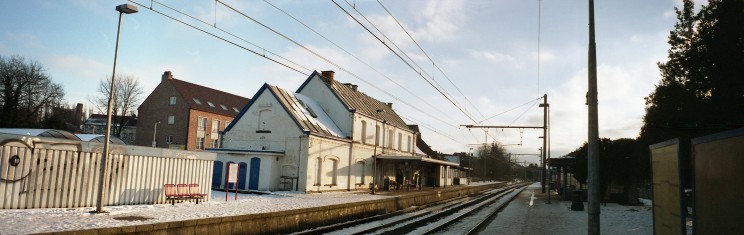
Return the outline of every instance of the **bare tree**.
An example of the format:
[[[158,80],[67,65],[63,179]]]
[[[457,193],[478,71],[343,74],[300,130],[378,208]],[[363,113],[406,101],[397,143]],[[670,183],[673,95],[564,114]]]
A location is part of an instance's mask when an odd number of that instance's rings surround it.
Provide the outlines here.
[[[139,106],[144,94],[144,88],[140,85],[139,81],[136,77],[129,75],[122,75],[117,75],[114,91],[114,99],[112,107],[112,135],[121,138],[122,131],[129,121],[136,116],[134,112]],[[99,95],[89,100],[97,107],[99,112],[103,113],[107,112],[108,101],[110,92],[111,82],[110,76],[100,81],[97,91]]]
[[[52,82],[50,78],[45,74],[42,66],[37,61],[29,60],[15,54],[9,58],[0,56],[0,127],[39,127],[41,121],[43,117],[42,112],[45,106],[61,103],[64,96],[64,90],[60,84]]]

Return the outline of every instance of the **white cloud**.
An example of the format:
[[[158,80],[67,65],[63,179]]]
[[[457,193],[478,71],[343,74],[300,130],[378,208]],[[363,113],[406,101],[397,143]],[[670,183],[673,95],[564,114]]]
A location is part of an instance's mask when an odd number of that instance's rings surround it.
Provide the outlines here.
[[[75,79],[100,80],[104,77],[110,74],[110,70],[112,65],[106,64],[96,60],[69,55],[65,55],[61,56],[49,56],[44,59],[44,64],[48,67],[50,71],[59,72],[71,75],[75,77]]]
[[[427,1],[426,4],[420,12],[418,8],[412,8],[416,12],[413,12],[416,16],[419,25],[421,26],[413,31],[417,40],[426,40],[431,41],[446,40],[454,38],[461,26],[466,23],[468,18],[465,9],[463,1]]]
[[[653,85],[658,76],[653,66],[643,65],[630,66],[602,65],[598,67],[599,131],[600,137],[613,139],[622,138],[636,138],[642,124],[642,117],[645,112],[645,104],[644,99],[653,89]],[[564,154],[573,150],[586,141],[588,116],[586,103],[587,85],[587,70],[583,69],[575,74],[571,79],[559,86],[549,91],[549,99],[551,104],[552,134],[553,146],[560,146],[564,149],[555,149],[554,152]]]

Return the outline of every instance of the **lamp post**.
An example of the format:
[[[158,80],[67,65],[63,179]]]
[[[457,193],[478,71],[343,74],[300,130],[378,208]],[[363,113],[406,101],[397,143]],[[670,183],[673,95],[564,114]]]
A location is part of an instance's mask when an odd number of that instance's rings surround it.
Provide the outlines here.
[[[115,9],[120,13],[117,30],[117,36],[115,49],[115,53],[112,76],[107,111],[107,120],[103,153],[101,159],[100,175],[99,179],[97,203],[95,213],[103,213],[103,200],[106,164],[109,153],[109,147],[111,126],[112,110],[112,105],[114,97],[115,87],[116,65],[118,53],[118,46],[122,15],[125,14],[130,14],[138,12],[137,7],[129,4],[123,4],[115,7]]]
[[[156,139],[157,125],[161,122],[159,121],[158,121],[154,123],[154,130],[152,143],[152,147],[156,147],[157,141],[156,143]]]

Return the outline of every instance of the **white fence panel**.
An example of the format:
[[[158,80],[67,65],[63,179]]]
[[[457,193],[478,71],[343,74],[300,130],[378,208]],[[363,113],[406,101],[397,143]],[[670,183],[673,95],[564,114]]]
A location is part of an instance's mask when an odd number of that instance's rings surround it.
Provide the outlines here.
[[[95,207],[99,182],[102,144],[15,135],[0,134],[0,209],[56,208]],[[163,193],[163,184],[198,183],[203,193],[209,193],[214,161],[216,157],[215,153],[196,152],[133,146],[112,145],[112,153],[107,160],[104,181],[104,202],[106,206],[117,205],[148,204],[166,203]]]

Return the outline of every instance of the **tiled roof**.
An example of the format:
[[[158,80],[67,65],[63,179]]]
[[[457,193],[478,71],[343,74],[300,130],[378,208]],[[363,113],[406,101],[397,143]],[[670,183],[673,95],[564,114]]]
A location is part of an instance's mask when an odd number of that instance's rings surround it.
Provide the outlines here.
[[[237,116],[239,112],[249,101],[249,99],[244,97],[217,90],[177,79],[173,78],[171,79],[167,79],[186,101],[192,109],[233,117]]]
[[[331,89],[340,99],[345,105],[351,109],[362,113],[393,125],[402,129],[409,129],[408,126],[392,108],[385,103],[371,97],[351,87],[351,84],[343,84],[336,79],[332,79]],[[327,86],[329,80],[316,71],[309,77],[311,78],[316,74]],[[383,112],[378,112],[377,110],[381,110]]]
[[[85,120],[84,124],[89,125],[106,125],[107,119],[107,115],[103,114],[91,114],[89,118]],[[121,116],[115,115],[113,116],[112,117],[112,122],[118,118],[121,118],[125,125],[126,126],[136,127],[138,119],[137,118],[133,118],[129,116]]]
[[[287,112],[304,131],[309,131],[319,135],[343,138],[342,132],[315,101],[308,97],[295,93],[291,93],[281,88],[267,84],[268,87],[275,96],[279,102],[287,111]]]

